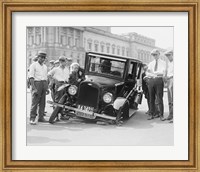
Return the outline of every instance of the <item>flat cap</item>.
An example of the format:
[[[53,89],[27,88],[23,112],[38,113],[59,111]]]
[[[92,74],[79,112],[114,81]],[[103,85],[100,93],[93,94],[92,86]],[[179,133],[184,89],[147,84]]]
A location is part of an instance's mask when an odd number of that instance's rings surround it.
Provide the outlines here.
[[[72,61],[72,58],[71,57],[67,57],[68,62],[69,61]]]
[[[59,63],[59,60],[57,60],[53,63],[55,64]]]
[[[173,54],[173,49],[170,49],[164,52],[165,55],[172,54]]]
[[[59,59],[59,61],[65,61],[66,59],[66,57],[64,56],[60,56]]]
[[[38,56],[46,56],[47,54],[47,53],[43,51],[39,51],[38,54]]]
[[[160,51],[157,49],[153,49],[151,52],[151,54],[160,54]]]
[[[56,61],[54,60],[50,60],[49,63],[54,63]]]
[[[34,62],[38,61],[38,56],[35,56],[34,58],[33,56],[33,60]]]

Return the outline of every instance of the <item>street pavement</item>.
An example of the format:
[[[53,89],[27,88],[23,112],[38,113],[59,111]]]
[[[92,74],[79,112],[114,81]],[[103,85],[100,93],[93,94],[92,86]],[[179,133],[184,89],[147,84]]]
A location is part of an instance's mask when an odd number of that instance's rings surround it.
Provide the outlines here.
[[[79,119],[71,119],[67,121],[61,121],[52,125],[48,123],[37,123],[37,125],[29,125],[29,115],[31,103],[31,95],[29,89],[27,92],[27,145],[36,146],[43,146],[47,145],[58,146],[63,146],[67,145],[74,146],[88,146],[92,145],[97,146],[105,145],[106,146],[144,146],[174,146],[174,124],[167,121],[162,121],[158,118],[151,120],[147,120],[148,116],[145,112],[147,111],[147,103],[144,97],[142,103],[132,117],[121,126],[111,125],[100,125],[90,121]],[[167,94],[165,91],[164,96],[164,107],[165,111],[164,116],[167,117],[168,115],[168,107]],[[47,113],[44,119],[48,120],[52,112],[52,107],[48,104],[46,104],[46,109]],[[50,95],[47,95],[47,100],[51,100]]]

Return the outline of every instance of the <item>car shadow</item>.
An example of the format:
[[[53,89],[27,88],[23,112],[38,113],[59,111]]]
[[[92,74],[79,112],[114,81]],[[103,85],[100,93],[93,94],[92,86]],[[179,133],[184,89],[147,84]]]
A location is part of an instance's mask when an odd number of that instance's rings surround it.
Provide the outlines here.
[[[121,126],[117,126],[116,124],[97,124],[97,122],[93,120],[78,118],[71,118],[68,120],[63,121],[61,120],[52,124],[48,123],[39,123],[36,125],[32,125],[28,124],[27,126],[27,130],[28,132],[33,129],[36,130],[46,130],[50,131],[63,130],[67,129],[71,131],[79,131],[87,129],[96,128],[105,129],[105,130],[109,129],[113,129],[117,128],[121,129],[130,128],[141,129],[150,128],[154,127],[155,124],[161,124],[159,125],[167,124],[172,125],[174,124],[170,124],[169,121],[161,121],[160,118],[156,118],[152,120],[147,120],[148,116],[144,111],[136,111],[126,122],[125,120]],[[46,119],[50,118],[47,115]]]

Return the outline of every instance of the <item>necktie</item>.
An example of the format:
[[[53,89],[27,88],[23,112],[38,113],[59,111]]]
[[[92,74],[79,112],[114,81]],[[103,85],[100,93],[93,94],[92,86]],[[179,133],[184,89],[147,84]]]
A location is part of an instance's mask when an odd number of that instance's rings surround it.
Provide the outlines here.
[[[158,60],[156,60],[155,67],[154,66],[154,71],[157,71],[158,67]]]

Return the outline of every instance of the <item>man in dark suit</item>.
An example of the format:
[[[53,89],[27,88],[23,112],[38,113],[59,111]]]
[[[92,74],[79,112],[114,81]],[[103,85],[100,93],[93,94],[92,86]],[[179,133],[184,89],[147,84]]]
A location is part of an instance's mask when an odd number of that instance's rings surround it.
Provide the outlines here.
[[[166,72],[166,65],[165,61],[161,60],[160,57],[160,51],[156,49],[153,49],[151,53],[154,59],[153,61],[149,63],[148,67],[147,74],[149,78],[148,85],[149,94],[150,102],[150,108],[148,121],[154,118],[154,116],[156,108],[156,100],[158,104],[160,120],[163,121],[165,120],[164,116],[164,109],[163,98],[164,84],[163,77],[165,76]]]

